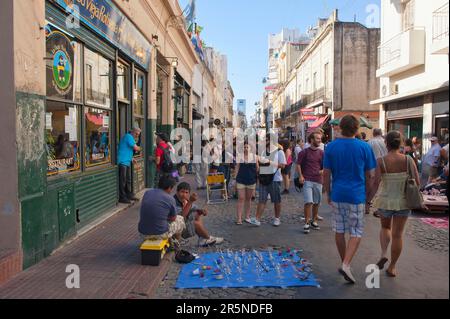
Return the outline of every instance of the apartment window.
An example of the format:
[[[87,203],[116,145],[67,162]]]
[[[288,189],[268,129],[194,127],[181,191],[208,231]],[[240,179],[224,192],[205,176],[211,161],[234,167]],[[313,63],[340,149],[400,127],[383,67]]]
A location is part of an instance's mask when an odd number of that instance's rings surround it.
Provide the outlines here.
[[[414,12],[415,0],[410,0],[405,3],[402,4],[402,31],[406,31],[414,26]]]

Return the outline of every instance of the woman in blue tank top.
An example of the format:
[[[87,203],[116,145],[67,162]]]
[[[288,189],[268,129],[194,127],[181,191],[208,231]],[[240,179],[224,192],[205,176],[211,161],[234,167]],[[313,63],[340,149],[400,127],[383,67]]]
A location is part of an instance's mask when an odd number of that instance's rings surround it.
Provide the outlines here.
[[[244,208],[245,214],[245,222],[250,223],[251,204],[252,198],[255,192],[257,179],[257,172],[259,169],[258,165],[257,156],[251,153],[249,144],[245,142],[244,147],[244,160],[238,163],[236,168],[237,174],[236,178],[238,194],[237,217],[236,225],[242,225],[242,212]]]

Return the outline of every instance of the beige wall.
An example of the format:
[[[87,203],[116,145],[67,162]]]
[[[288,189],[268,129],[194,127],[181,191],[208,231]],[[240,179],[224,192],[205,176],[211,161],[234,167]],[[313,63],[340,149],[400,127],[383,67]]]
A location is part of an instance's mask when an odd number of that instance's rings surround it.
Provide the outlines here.
[[[4,257],[19,250],[20,248],[20,213],[17,195],[18,195],[18,180],[17,159],[15,137],[16,125],[15,120],[16,116],[15,97],[14,68],[14,26],[13,22],[14,12],[13,2],[17,3],[20,1],[8,0],[3,0],[0,5],[0,44],[1,42],[0,51],[0,73],[3,79],[10,79],[2,81],[0,88],[0,96],[2,115],[0,118],[0,125],[2,128],[2,133],[0,136],[0,175],[3,181],[9,181],[1,186],[0,191],[0,263]]]
[[[114,0],[115,4],[130,18],[144,36],[155,46],[152,52],[153,57],[152,61],[154,61],[157,49],[163,57],[171,58],[178,57],[178,66],[177,71],[191,87],[193,83],[194,66],[199,62],[190,42],[184,29],[179,27],[179,21],[173,17],[182,15],[182,11],[178,4],[178,1],[172,0],[153,0],[131,1],[124,1]],[[165,103],[169,108],[163,110],[163,124],[173,124],[173,120],[172,115],[174,111],[174,104],[172,98],[172,91],[174,87],[173,81],[169,81],[168,90],[166,90]],[[151,103],[149,105],[149,113],[152,119],[156,119],[156,69],[152,68],[149,84],[149,99]],[[153,35],[159,36],[157,41],[152,40]],[[173,61],[167,58],[169,64]],[[192,102],[189,107],[192,108]]]
[[[380,29],[368,29],[358,24],[343,23],[343,59],[342,90],[343,96],[342,111],[374,111],[378,110],[378,106],[369,105],[371,101],[377,98],[379,90],[379,82],[376,77],[377,59],[377,50],[379,42]],[[340,46],[336,45],[335,50],[339,50]]]

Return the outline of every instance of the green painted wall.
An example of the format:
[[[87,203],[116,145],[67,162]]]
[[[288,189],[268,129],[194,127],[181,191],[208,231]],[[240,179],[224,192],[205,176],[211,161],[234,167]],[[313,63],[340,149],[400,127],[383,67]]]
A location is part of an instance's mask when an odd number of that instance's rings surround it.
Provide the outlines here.
[[[24,268],[31,266],[43,258],[49,255],[54,245],[57,234],[57,226],[55,223],[55,214],[45,209],[44,206],[46,202],[44,195],[46,192],[46,159],[44,143],[45,117],[45,97],[21,92],[16,92],[16,121],[17,127],[16,131],[17,149],[19,196],[21,211],[23,262]],[[45,210],[46,214],[42,214]]]

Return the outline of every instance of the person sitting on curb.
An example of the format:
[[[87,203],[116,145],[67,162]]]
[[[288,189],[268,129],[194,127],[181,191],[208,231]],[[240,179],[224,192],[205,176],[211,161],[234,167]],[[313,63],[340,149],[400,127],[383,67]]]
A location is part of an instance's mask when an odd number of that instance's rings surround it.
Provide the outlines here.
[[[176,184],[176,180],[171,176],[160,178],[159,182],[158,189],[151,189],[146,192],[142,200],[138,230],[145,240],[150,239],[169,239],[176,245],[177,245],[185,228],[184,218],[177,215],[175,199],[170,195]]]
[[[210,236],[203,223],[202,216],[207,216],[208,213],[206,209],[200,209],[193,204],[198,200],[198,195],[195,193],[190,194],[191,188],[190,183],[183,182],[178,185],[176,194],[174,197],[176,204],[176,208],[178,215],[183,217],[185,222],[186,227],[182,234],[182,238],[187,239],[196,235],[199,237],[198,243],[200,247],[205,247],[216,244],[221,244],[224,240],[223,238],[219,237]]]

